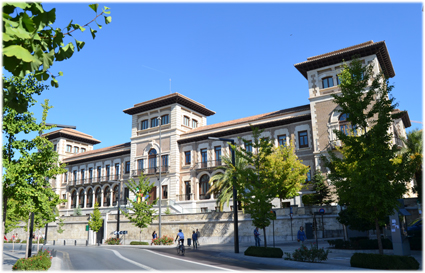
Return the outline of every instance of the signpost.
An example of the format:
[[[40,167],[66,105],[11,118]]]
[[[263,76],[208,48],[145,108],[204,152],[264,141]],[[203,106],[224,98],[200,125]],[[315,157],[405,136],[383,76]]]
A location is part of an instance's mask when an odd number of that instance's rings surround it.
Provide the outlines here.
[[[124,235],[124,246],[125,244],[125,235],[128,234],[128,231],[114,231],[114,235],[117,235],[117,238],[119,238],[119,235]]]
[[[275,247],[275,242],[274,227],[274,219],[273,220],[273,247]],[[272,210],[269,212],[273,213],[275,217],[274,218],[276,218],[276,211]]]
[[[290,211],[291,225],[291,230],[292,242],[294,240],[293,237],[292,221],[293,211],[292,212],[292,207],[290,207]]]

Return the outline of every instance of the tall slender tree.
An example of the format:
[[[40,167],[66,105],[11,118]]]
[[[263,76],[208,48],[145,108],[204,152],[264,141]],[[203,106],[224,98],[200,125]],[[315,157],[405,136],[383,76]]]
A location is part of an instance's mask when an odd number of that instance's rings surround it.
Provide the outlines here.
[[[406,146],[401,152],[408,154],[411,164],[414,171],[414,175],[415,185],[413,189],[418,195],[418,202],[422,203],[421,202],[422,198],[422,188],[423,166],[422,168],[423,158],[422,150],[423,144],[423,130],[414,129],[416,130],[410,131],[407,135],[407,139],[403,139],[403,141]]]
[[[344,68],[340,76],[340,82],[341,93],[332,95],[334,101],[340,108],[340,114],[346,114],[347,119],[351,124],[351,129],[346,135],[343,131],[333,130],[342,143],[342,147],[336,149],[343,156],[339,156],[337,152],[329,151],[330,158],[322,157],[326,165],[330,170],[328,177],[336,187],[340,205],[348,205],[358,213],[360,218],[375,224],[380,255],[383,251],[378,221],[393,213],[399,203],[397,199],[401,198],[406,189],[406,183],[409,178],[406,156],[397,160],[397,147],[391,143],[392,136],[389,129],[393,121],[392,113],[395,108],[394,98],[389,96],[393,87],[383,74],[375,74],[372,63],[365,66],[357,59],[353,59],[349,65],[344,64]]]

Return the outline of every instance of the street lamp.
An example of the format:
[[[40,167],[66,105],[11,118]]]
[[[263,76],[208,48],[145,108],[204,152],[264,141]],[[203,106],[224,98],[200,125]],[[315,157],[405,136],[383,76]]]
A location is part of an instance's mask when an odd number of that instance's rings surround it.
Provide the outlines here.
[[[55,124],[51,123],[47,123],[44,125],[49,126],[55,126],[57,128],[65,128],[76,129],[76,126],[68,125]],[[46,245],[47,237],[48,227],[48,223],[46,223],[45,228],[45,232],[44,245]],[[30,229],[32,232],[33,226],[33,222],[32,220]],[[39,132],[39,136],[41,137],[41,132]],[[32,244],[32,240],[30,240],[31,243],[30,248]],[[49,196],[49,200],[50,202],[50,198]],[[32,217],[33,219],[33,216]],[[31,234],[30,235],[31,237]]]
[[[234,175],[233,177],[233,200],[234,220],[234,243],[235,253],[239,253],[239,248],[238,229],[238,217],[237,196],[237,191],[235,186],[236,180]],[[233,145],[234,145],[234,140],[232,139],[221,138],[213,137],[208,137],[208,139],[213,140],[217,140],[229,142]],[[232,162],[233,166],[235,166],[235,152],[233,148],[229,145],[231,150]]]
[[[161,209],[162,195],[161,176],[161,162],[162,164],[161,155],[161,116],[157,117],[159,124],[159,234],[158,232],[159,237],[157,238],[161,238]]]

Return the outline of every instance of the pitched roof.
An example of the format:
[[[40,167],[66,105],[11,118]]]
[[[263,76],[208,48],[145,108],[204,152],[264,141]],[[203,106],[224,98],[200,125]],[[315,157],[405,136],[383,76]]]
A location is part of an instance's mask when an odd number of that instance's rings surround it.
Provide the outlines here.
[[[396,119],[401,118],[405,128],[407,128],[411,127],[411,125],[410,118],[407,111],[402,111],[398,109],[396,109],[390,114]]]
[[[121,144],[107,147],[99,149],[88,151],[71,156],[64,159],[63,158],[63,163],[74,164],[89,161],[96,160],[102,158],[120,155],[128,153],[130,153],[130,150],[131,142]]]
[[[205,106],[181,94],[177,93],[173,93],[168,95],[157,98],[151,100],[136,104],[131,108],[123,110],[124,113],[131,115],[161,107],[173,104],[178,103],[190,109],[198,112],[206,116],[210,116],[215,114],[215,112],[206,108]]]
[[[307,80],[307,72],[318,68],[343,62],[344,60],[347,61],[351,60],[354,55],[359,55],[360,57],[364,57],[370,55],[376,54],[380,65],[386,76],[391,78],[395,76],[395,74],[389,54],[386,46],[385,41],[375,42],[371,39],[370,41],[338,50],[323,54],[307,58],[307,61],[302,62],[294,65]]]
[[[96,139],[95,139],[90,135],[71,129],[67,128],[62,128],[64,129],[57,130],[41,135],[47,138],[49,140],[61,137],[64,137],[70,139],[87,143],[92,144],[97,144],[102,142]]]

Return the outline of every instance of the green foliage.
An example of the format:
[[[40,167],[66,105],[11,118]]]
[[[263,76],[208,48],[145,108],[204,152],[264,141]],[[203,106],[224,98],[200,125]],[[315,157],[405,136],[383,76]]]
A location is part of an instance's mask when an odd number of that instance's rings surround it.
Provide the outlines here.
[[[106,244],[111,245],[120,245],[121,243],[120,244],[120,239],[118,238],[108,238],[105,242]]]
[[[43,131],[54,127],[45,125],[48,110],[52,107],[48,105],[48,100],[45,100],[43,106],[43,113],[41,122],[37,123],[32,112],[27,111],[20,113],[7,105],[3,105],[3,166],[4,170],[3,177],[3,227],[7,216],[7,204],[9,199],[12,199],[19,203],[19,206],[14,206],[13,212],[13,217],[22,219],[26,222],[30,211],[35,213],[35,224],[37,228],[48,222],[54,221],[56,214],[55,207],[60,203],[67,202],[61,199],[52,189],[48,179],[55,178],[57,175],[65,172],[64,165],[59,164],[58,155],[53,149],[53,144],[44,137],[38,136],[31,140],[21,138],[19,134],[28,134],[32,132],[37,132],[41,135]],[[18,93],[21,94],[21,99],[26,101],[29,107],[34,106],[36,101],[33,96],[40,94],[46,87],[39,83],[32,75],[22,80],[16,76],[8,79],[3,79],[9,86],[13,86]],[[11,91],[4,86],[3,89],[4,94],[8,94]]]
[[[292,253],[285,252],[286,257],[283,259],[287,260],[291,260],[305,262],[319,262],[326,261],[328,258],[328,254],[331,252],[328,250],[324,250],[324,248],[318,248],[318,246],[313,243],[310,249],[309,249],[304,245],[297,249],[291,254]]]
[[[173,238],[171,237],[165,236],[165,235],[160,238],[157,238],[153,240],[153,244],[156,245],[172,245],[173,243]]]
[[[367,249],[379,249],[378,243],[378,239],[370,239],[366,237],[359,237],[355,238],[350,238],[350,241],[344,241],[343,239],[327,240],[330,246],[334,246],[336,250],[337,249],[362,249],[366,250]],[[381,240],[382,242],[383,249],[393,249],[392,241],[387,238]]]
[[[246,160],[236,155],[235,158],[235,163],[236,167],[233,166],[232,161],[231,155],[227,154],[222,154],[221,160],[223,165],[216,168],[216,170],[221,170],[210,178],[209,182],[211,186],[208,193],[214,193],[214,197],[216,198],[216,202],[220,209],[220,211],[223,211],[223,207],[225,204],[229,205],[231,197],[233,199],[233,177],[235,177],[237,185],[243,183],[241,176],[236,171],[236,169],[240,170],[247,169],[248,165]],[[238,191],[238,200],[241,200],[241,196]]]
[[[150,205],[148,200],[138,202],[138,200],[134,201],[129,198],[128,199],[129,204],[130,202],[132,213],[125,211],[121,209],[121,211],[129,220],[133,224],[141,229],[147,227],[152,221],[158,217],[154,215],[155,211],[152,207],[157,204],[158,198],[154,200]],[[144,196],[151,191],[154,186],[154,183],[150,183],[148,178],[141,174],[139,177],[137,183],[134,179],[130,179],[127,184],[127,188],[136,196]]]
[[[170,215],[171,213],[171,211],[169,207],[168,206],[164,213],[167,215]]]
[[[250,246],[245,250],[244,255],[248,256],[263,257],[278,258],[282,258],[283,254],[283,250],[282,252],[281,248],[263,247],[262,247]]]
[[[422,153],[423,141],[422,130],[414,129],[416,130],[410,131],[407,135],[407,139],[402,139],[406,147],[402,149],[402,152],[408,155],[410,165],[414,172],[415,184],[413,191],[418,194],[418,201],[421,202],[422,198],[422,182],[423,170],[422,165],[423,157]]]
[[[25,258],[21,258],[17,260],[17,262],[13,265],[12,270],[35,270],[39,271],[44,270],[48,270],[51,266],[51,262],[52,256],[51,256],[49,251],[45,250],[40,250],[36,255],[26,259]]]
[[[149,243],[147,242],[131,241],[130,244],[131,245],[149,245]]]
[[[81,209],[78,204],[74,210],[73,215],[76,216],[81,216],[82,214]]]
[[[375,228],[375,224],[369,220],[364,219],[360,217],[356,210],[350,206],[349,206],[345,209],[340,211],[338,214],[337,218],[338,222],[344,225],[349,227],[350,229],[360,231],[367,231]],[[383,220],[380,220],[381,226],[384,224]]]
[[[5,234],[12,232],[14,229],[18,228],[18,224],[21,222],[22,218],[20,214],[19,207],[19,203],[17,202],[13,199],[8,199],[7,204],[7,212],[8,212],[5,225]]]
[[[409,256],[385,255],[381,254],[361,253],[354,253],[350,261],[351,266],[354,267],[375,269],[395,270],[393,269],[411,270],[415,270],[419,269],[419,264],[417,260],[413,257]]]
[[[392,136],[389,129],[392,125],[393,119],[391,112],[395,110],[394,98],[388,98],[393,87],[383,74],[374,75],[372,63],[363,67],[359,60],[355,59],[349,65],[345,65],[340,77],[341,81],[341,94],[332,95],[334,101],[341,108],[340,112],[349,114],[347,119],[356,129],[345,135],[342,131],[334,130],[334,132],[344,145],[336,150],[340,153],[329,151],[329,158],[322,157],[326,167],[331,171],[328,177],[336,187],[340,205],[347,205],[351,207],[357,212],[359,217],[374,224],[380,241],[379,221],[392,213],[399,204],[397,200],[406,192],[406,182],[413,176],[410,172],[406,155],[397,156],[398,147],[391,144]],[[382,246],[379,253],[383,253]]]
[[[59,227],[57,231],[57,233],[62,234],[64,231],[63,227],[65,224],[64,225],[64,220],[65,219],[61,218],[59,219],[59,223],[57,224]]]
[[[71,22],[63,28],[58,28],[53,26],[56,20],[56,10],[45,11],[41,3],[3,3],[3,68],[22,80],[27,74],[32,73],[40,81],[46,81],[52,76],[51,85],[58,88],[58,82],[53,74],[49,70],[55,62],[59,62],[71,58],[76,48],[79,51],[83,48],[85,43],[75,39],[75,45],[71,42],[65,45],[65,37],[72,37],[71,33],[77,30],[84,31],[86,26],[95,21],[99,28],[102,28],[96,21],[99,16],[110,13],[109,8],[105,7],[100,14],[97,14],[97,4],[89,5],[96,12],[96,17],[87,24],[82,26]],[[22,100],[22,96],[11,86],[7,82],[3,81],[3,87],[9,89],[7,94],[3,93],[3,104],[14,109],[19,113],[27,112],[28,105],[26,100]],[[104,15],[106,24],[111,23],[111,17]],[[94,40],[96,31],[89,27],[91,34]],[[63,73],[59,71],[57,75],[62,77]]]
[[[96,201],[95,203],[94,210],[92,214],[90,215],[90,219],[88,222],[90,229],[96,232],[100,231],[99,230],[102,226],[103,222],[99,208],[99,205]]]
[[[335,201],[331,198],[331,195],[329,187],[325,182],[325,177],[318,168],[314,174],[310,183],[313,185],[313,190],[317,192],[316,193],[304,195],[302,196],[302,200],[305,205],[327,205]]]

